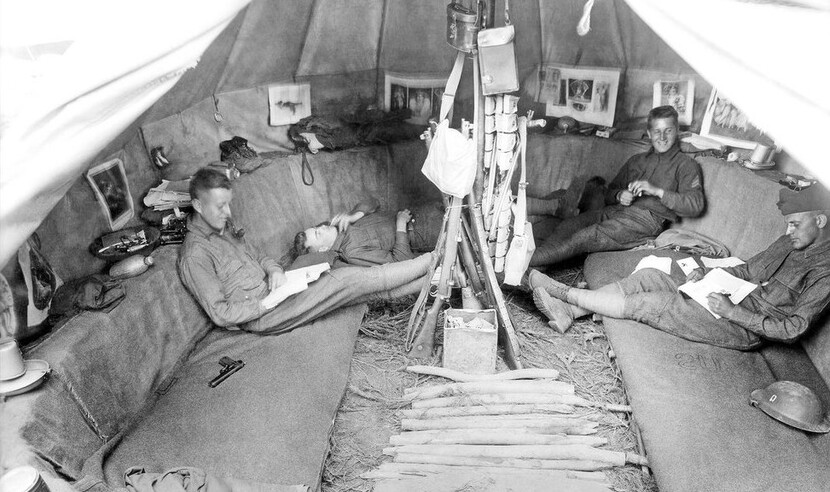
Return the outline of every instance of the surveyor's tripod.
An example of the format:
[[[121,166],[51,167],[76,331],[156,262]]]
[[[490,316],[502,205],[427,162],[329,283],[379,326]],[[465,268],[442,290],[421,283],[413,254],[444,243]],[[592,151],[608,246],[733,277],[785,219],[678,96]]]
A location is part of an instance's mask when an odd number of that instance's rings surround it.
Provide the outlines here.
[[[458,284],[469,283],[482,305],[496,309],[499,326],[499,338],[504,348],[505,359],[509,367],[516,369],[521,368],[519,344],[490,256],[483,218],[481,202],[484,156],[484,126],[483,97],[480,81],[480,73],[477,50],[469,54],[473,61],[474,95],[475,99],[473,133],[476,149],[476,177],[472,191],[464,198],[453,196],[448,200],[442,228],[435,250],[438,254],[434,259],[430,269],[430,279],[422,289],[412,312],[407,329],[407,345],[408,355],[416,357],[428,357],[432,355],[435,330],[440,312],[449,300],[453,280]],[[442,100],[439,122],[450,112],[467,53],[459,51]],[[427,310],[427,302],[430,296],[431,279],[440,262],[441,268],[434,302]],[[462,212],[467,209],[467,216]]]

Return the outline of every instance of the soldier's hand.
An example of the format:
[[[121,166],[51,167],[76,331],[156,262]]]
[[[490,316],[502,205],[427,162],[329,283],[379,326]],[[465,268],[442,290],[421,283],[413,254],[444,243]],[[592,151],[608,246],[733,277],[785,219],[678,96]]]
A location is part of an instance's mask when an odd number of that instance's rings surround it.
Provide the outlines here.
[[[287,282],[287,278],[285,274],[282,270],[275,270],[270,273],[268,278],[269,284],[269,291],[273,291],[279,287]]]
[[[696,282],[702,279],[705,275],[704,269],[699,267],[689,273],[686,278],[686,282]]]
[[[712,292],[707,297],[708,304],[711,311],[722,317],[729,319],[732,312],[735,306],[727,296],[721,293]]]
[[[396,218],[396,230],[399,232],[406,232],[407,228],[407,224],[412,218],[411,212],[407,208],[398,212]]]
[[[631,191],[627,190],[623,190],[618,193],[618,200],[621,205],[625,206],[629,206],[633,203],[635,196]]]
[[[662,189],[658,187],[653,185],[645,180],[632,181],[628,186],[628,189],[636,196],[640,196],[644,195],[662,197],[663,191]]]

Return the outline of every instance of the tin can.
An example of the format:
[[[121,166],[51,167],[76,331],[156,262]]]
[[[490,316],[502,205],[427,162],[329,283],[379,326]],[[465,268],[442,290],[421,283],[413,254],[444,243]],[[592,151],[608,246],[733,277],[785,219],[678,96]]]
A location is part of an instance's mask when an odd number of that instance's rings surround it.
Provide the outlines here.
[[[51,492],[38,471],[34,467],[28,466],[21,466],[11,469],[0,478],[0,491],[5,492]]]

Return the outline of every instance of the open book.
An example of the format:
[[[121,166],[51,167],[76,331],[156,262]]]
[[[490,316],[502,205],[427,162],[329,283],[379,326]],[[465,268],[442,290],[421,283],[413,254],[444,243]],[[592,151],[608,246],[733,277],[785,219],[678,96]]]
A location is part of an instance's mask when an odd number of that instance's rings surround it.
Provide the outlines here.
[[[266,308],[270,309],[278,305],[290,296],[307,289],[309,284],[317,280],[323,273],[331,268],[329,263],[320,263],[285,272],[287,282],[269,293],[264,300]]]
[[[734,276],[719,268],[710,271],[700,280],[696,282],[688,282],[678,287],[678,290],[686,294],[705,308],[716,318],[722,318],[710,310],[707,298],[710,293],[715,292],[724,294],[728,296],[733,304],[738,304],[757,287],[757,285]]]

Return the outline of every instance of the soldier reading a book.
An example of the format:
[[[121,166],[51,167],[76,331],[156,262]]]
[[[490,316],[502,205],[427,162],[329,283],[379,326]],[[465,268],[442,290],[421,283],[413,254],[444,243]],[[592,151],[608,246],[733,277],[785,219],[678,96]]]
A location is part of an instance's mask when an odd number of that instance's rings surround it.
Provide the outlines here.
[[[194,175],[189,185],[194,211],[188,222],[188,231],[181,249],[178,264],[179,274],[184,284],[215,324],[222,327],[236,327],[243,330],[267,334],[284,332],[308,323],[340,307],[361,303],[375,299],[390,299],[418,293],[424,284],[433,253],[428,253],[410,260],[367,268],[350,267],[324,272],[328,268],[317,269],[311,268],[297,276],[283,270],[276,260],[260,253],[232,226],[230,205],[232,198],[231,183],[223,173],[203,167]]]
[[[753,284],[754,288],[737,303],[716,288],[697,301],[678,291],[682,284],[660,270],[649,268],[637,271],[621,281],[593,290],[571,288],[536,271],[530,272],[529,281],[537,307],[549,318],[551,326],[564,332],[575,318],[593,313],[620,319],[630,319],[692,341],[741,350],[755,349],[767,341],[791,342],[802,336],[827,309],[830,299],[830,192],[818,183],[798,193],[782,187],[778,206],[787,223],[787,232],[764,250],[741,265],[725,268],[720,272]],[[687,283],[702,281],[706,272],[698,268],[687,275]]]

